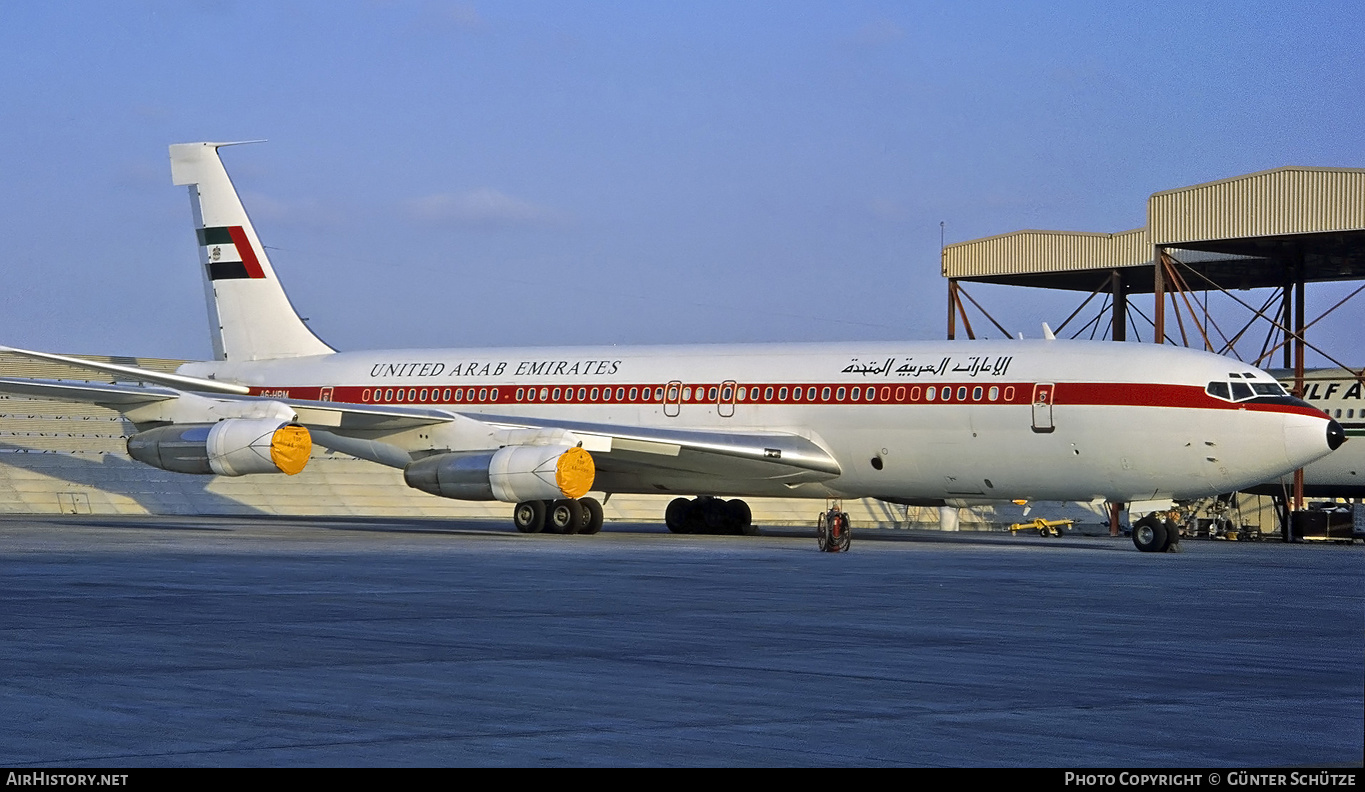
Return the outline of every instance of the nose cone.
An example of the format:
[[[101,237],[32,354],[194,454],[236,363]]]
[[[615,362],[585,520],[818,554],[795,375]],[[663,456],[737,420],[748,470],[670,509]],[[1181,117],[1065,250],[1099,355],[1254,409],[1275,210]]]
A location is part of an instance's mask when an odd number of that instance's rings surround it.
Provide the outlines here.
[[[1286,457],[1286,461],[1296,468],[1304,466],[1331,453],[1346,440],[1344,431],[1338,422],[1329,418],[1319,410],[1313,408],[1311,413],[1307,411],[1301,413],[1284,415],[1285,422],[1283,425]]]
[[[1335,420],[1330,420],[1326,429],[1327,444],[1331,450],[1335,450],[1341,446],[1346,440],[1346,436],[1343,427]]]

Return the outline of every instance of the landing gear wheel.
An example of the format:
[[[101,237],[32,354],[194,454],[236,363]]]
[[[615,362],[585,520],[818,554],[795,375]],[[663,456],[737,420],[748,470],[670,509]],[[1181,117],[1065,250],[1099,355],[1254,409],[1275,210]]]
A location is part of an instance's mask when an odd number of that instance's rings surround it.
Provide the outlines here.
[[[738,499],[727,500],[726,506],[734,532],[741,535],[752,536],[760,535],[757,527],[752,524],[752,511],[745,501]]]
[[[665,522],[670,532],[677,534],[684,534],[691,533],[689,522],[692,501],[686,498],[679,497],[671,501],[666,509]]]
[[[593,498],[580,498],[579,503],[583,508],[584,518],[579,530],[580,534],[589,535],[598,533],[601,529],[604,522],[603,509],[600,503]]]
[[[1038,532],[1039,536],[1045,538],[1049,537],[1049,530],[1045,527],[1039,527]]]
[[[707,497],[700,499],[698,504],[704,526],[704,532],[710,534],[720,534],[729,533],[729,515],[725,502],[716,498]]]
[[[535,500],[518,503],[514,509],[513,520],[515,526],[519,532],[531,534],[541,532],[545,524],[546,510],[544,501]]]
[[[1162,552],[1167,549],[1169,542],[1166,526],[1156,515],[1149,514],[1132,525],[1132,539],[1138,550],[1145,552]]]
[[[574,499],[552,501],[546,519],[547,526],[556,533],[569,535],[577,533],[584,521],[583,507],[578,500]]]

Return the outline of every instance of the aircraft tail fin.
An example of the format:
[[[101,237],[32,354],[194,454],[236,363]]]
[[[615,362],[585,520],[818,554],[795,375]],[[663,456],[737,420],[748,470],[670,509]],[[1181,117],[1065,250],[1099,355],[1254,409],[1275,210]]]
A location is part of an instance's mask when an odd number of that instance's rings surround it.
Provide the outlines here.
[[[173,184],[188,186],[198,242],[215,358],[234,361],[282,358],[327,354],[334,351],[313,334],[290,303],[219,156],[218,149],[231,143],[204,142],[170,145],[170,154]]]

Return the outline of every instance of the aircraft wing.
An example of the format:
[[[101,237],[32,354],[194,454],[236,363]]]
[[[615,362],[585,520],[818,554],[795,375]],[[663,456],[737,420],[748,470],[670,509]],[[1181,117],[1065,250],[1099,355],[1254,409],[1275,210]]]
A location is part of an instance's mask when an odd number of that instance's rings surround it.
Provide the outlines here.
[[[802,435],[781,432],[688,430],[593,423],[537,418],[479,415],[477,419],[499,427],[568,431],[583,441],[583,447],[591,452],[598,472],[598,489],[677,491],[702,491],[718,493],[752,489],[756,482],[789,486],[826,480],[840,476],[841,469],[837,461],[819,445]]]
[[[297,413],[297,422],[310,428],[367,431],[395,431],[448,422],[457,419],[455,414],[444,410],[399,406],[345,405],[333,403],[210,394],[211,399],[233,402],[283,402]],[[10,393],[52,400],[99,404],[122,412],[152,404],[180,399],[194,393],[165,387],[66,380],[54,380],[0,377],[0,393]]]
[[[310,429],[319,445],[400,468],[415,458],[391,441],[389,435],[423,427],[459,425],[459,437],[479,438],[471,449],[456,441],[447,451],[477,450],[492,447],[536,440],[536,436],[572,434],[592,454],[604,488],[617,484],[623,489],[683,490],[692,489],[723,491],[730,485],[758,481],[790,485],[833,479],[841,473],[837,461],[817,443],[796,433],[679,429],[461,413],[443,409],[411,406],[346,404],[244,395],[244,385],[165,373],[50,354],[0,347],[4,351],[65,363],[156,384],[130,384],[0,377],[0,391],[47,399],[93,403],[124,412],[139,423],[211,422],[232,416],[234,405],[245,415],[282,407],[294,412],[294,421]],[[177,409],[180,399],[191,403],[183,410]]]
[[[115,409],[125,409],[177,398],[181,395],[178,391],[168,388],[79,381],[12,378],[0,378],[0,392],[17,394],[46,399],[97,404]]]

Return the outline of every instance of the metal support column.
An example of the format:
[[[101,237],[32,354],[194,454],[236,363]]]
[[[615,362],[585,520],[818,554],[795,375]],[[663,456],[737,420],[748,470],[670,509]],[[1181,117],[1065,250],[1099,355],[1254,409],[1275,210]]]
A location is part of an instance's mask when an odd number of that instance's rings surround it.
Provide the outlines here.
[[[1127,301],[1126,286],[1121,270],[1114,269],[1111,276],[1112,316],[1111,327],[1111,339],[1115,341],[1126,341],[1126,329]]]
[[[957,292],[958,288],[956,279],[948,279],[948,305],[947,328],[947,340],[955,340],[955,334],[956,314],[959,309]]]
[[[1159,344],[1165,344],[1165,279],[1164,275],[1166,254],[1164,247],[1156,246],[1154,253],[1154,321],[1155,342]]]

